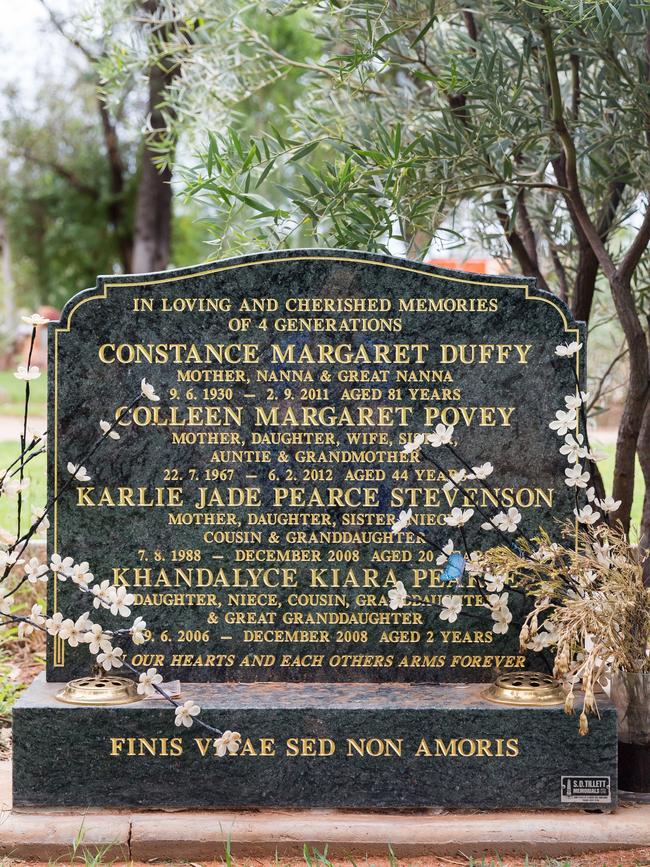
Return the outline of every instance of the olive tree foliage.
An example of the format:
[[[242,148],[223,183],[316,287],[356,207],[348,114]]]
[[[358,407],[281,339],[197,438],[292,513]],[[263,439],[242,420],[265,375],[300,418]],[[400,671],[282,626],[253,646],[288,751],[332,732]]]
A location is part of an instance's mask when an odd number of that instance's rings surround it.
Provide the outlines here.
[[[173,15],[201,18],[201,38],[190,47],[169,98],[179,124],[194,128],[199,146],[195,163],[184,170],[187,192],[207,207],[216,253],[295,245],[297,237],[314,244],[382,251],[400,240],[412,257],[425,256],[433,244],[452,245],[468,233],[457,229],[459,214],[470,208],[473,231],[488,249],[511,258],[515,267],[567,301],[577,318],[589,321],[597,288],[609,291],[625,337],[629,362],[629,380],[617,445],[614,496],[622,501],[620,520],[629,529],[634,486],[634,460],[637,453],[650,492],[650,432],[648,326],[650,134],[650,8],[646,3],[596,0],[476,0],[470,7],[452,0],[304,0],[297,2],[266,0],[255,4],[256,14],[289,20],[295,15],[316,36],[318,49],[307,59],[279,50],[251,22],[251,5],[239,0],[182,0],[173,4]],[[286,111],[272,112],[262,131],[251,136],[234,109],[251,94],[285,76],[297,74],[301,93]],[[650,540],[650,493],[644,504],[643,542]]]
[[[60,304],[79,288],[94,283],[97,273],[146,271],[166,268],[171,260],[184,265],[200,257],[197,228],[191,225],[191,207],[172,213],[172,178],[174,158],[170,150],[167,165],[158,167],[152,148],[158,137],[165,139],[168,109],[163,105],[167,88],[179,72],[181,56],[166,54],[162,60],[157,56],[171,34],[155,0],[128,0],[129,13],[115,18],[112,0],[94,3],[86,14],[75,7],[64,15],[50,6],[49,0],[39,0],[46,14],[53,44],[67,61],[54,79],[39,72],[39,85],[31,100],[13,86],[0,95],[0,215],[5,219],[12,258],[16,294],[27,300]],[[102,71],[109,47],[120,43],[144,60],[138,75],[127,76],[106,100],[102,87]],[[180,45],[186,35],[180,29],[173,35]]]

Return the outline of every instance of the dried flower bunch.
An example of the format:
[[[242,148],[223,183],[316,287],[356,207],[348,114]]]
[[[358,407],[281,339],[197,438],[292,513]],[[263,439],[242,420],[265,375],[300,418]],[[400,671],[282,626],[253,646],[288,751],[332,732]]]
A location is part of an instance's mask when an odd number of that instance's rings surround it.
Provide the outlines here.
[[[552,542],[548,534],[541,534],[530,543],[523,542],[519,553],[506,545],[493,548],[482,554],[485,567],[507,576],[506,583],[523,591],[534,603],[520,630],[521,649],[540,651],[548,647],[555,647],[554,676],[570,685],[564,708],[569,714],[574,711],[575,688],[581,685],[584,695],[580,723],[581,735],[588,732],[587,713],[597,713],[596,691],[615,671],[650,672],[650,588],[644,584],[643,566],[646,556],[618,530],[602,523],[576,531],[572,524],[563,527],[567,545]]]

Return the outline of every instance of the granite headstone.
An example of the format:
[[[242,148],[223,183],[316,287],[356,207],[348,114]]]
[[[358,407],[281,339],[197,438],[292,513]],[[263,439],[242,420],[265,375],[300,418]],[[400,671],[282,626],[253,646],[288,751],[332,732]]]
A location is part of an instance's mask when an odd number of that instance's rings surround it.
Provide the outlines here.
[[[401,510],[412,508],[415,527],[442,547],[451,536],[462,551],[462,538],[444,522],[454,506],[478,507],[465,532],[470,549],[494,541],[479,528],[484,516],[513,505],[521,510],[523,533],[558,532],[558,521],[572,517],[573,500],[563,481],[564,462],[548,422],[575,389],[583,354],[570,363],[554,355],[556,344],[582,339],[582,331],[561,301],[521,278],[453,273],[403,260],[352,252],[307,250],[254,256],[158,275],[101,277],[96,288],[76,294],[50,329],[49,490],[57,499],[50,532],[49,551],[89,561],[96,583],[106,579],[136,595],[132,614],[144,616],[149,630],[146,646],[130,650],[130,661],[185,681],[451,682],[492,680],[495,671],[524,668],[515,629],[499,636],[470,578],[462,616],[445,626],[429,603],[389,610],[387,592],[399,580],[434,605],[449,590],[440,583],[439,553],[413,534],[392,535],[390,527]],[[402,447],[419,431],[431,431],[438,423],[455,426],[454,449],[471,467],[489,460],[496,468],[488,483],[466,484],[467,496],[447,485],[447,472],[463,465],[447,448],[435,455],[440,468]],[[65,680],[88,671],[88,652],[54,639],[48,656],[48,680]],[[86,467],[90,480],[71,482],[68,464],[79,465],[100,431],[98,422],[118,419],[119,440],[107,439]],[[80,614],[86,604],[74,584],[52,582],[50,605],[68,617]],[[156,400],[139,395],[143,378],[155,388]]]
[[[126,587],[149,630],[145,644],[128,650],[129,662],[182,680],[182,699],[197,702],[208,725],[242,732],[240,753],[220,759],[215,739],[201,727],[177,728],[168,702],[155,698],[115,707],[75,707],[56,700],[61,681],[91,672],[88,650],[50,642],[47,671],[21,697],[14,709],[14,805],[81,807],[391,807],[613,809],[616,804],[616,721],[614,709],[604,701],[586,739],[561,706],[516,708],[490,704],[479,681],[492,680],[496,672],[540,663],[519,653],[516,629],[497,635],[474,586],[466,586],[462,617],[447,626],[438,619],[435,604],[444,592],[436,548],[453,535],[445,521],[454,507],[475,504],[489,513],[516,504],[524,533],[557,532],[558,521],[572,517],[573,502],[563,482],[564,465],[549,420],[581,380],[583,352],[569,364],[555,356],[555,345],[585,338],[563,303],[525,279],[449,272],[399,259],[341,251],[304,250],[252,256],[164,274],[107,277],[72,299],[50,329],[49,492],[56,499],[48,551],[90,562],[95,579]],[[440,469],[403,445],[439,423],[454,425],[454,451],[439,449]],[[472,466],[490,460],[495,468],[488,487],[477,484],[464,495],[445,485],[447,471],[460,468],[459,455]],[[73,582],[50,582],[49,606],[72,618],[87,607]],[[428,601],[391,611],[387,593],[399,579]],[[115,422],[120,439],[105,439],[76,479],[69,473],[93,447],[102,422]],[[390,532],[397,514],[407,507],[433,547],[411,534]],[[466,528],[468,547],[491,544],[475,519]]]

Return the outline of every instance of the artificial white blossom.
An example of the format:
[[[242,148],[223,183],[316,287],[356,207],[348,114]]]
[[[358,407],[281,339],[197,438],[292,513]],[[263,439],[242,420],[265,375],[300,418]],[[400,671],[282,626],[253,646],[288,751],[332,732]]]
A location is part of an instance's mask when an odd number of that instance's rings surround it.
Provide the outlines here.
[[[28,367],[24,365],[19,365],[14,373],[14,378],[24,381],[31,381],[41,377],[41,372],[39,367],[35,365],[31,365]]]
[[[239,751],[241,744],[241,736],[239,732],[226,730],[223,735],[215,740],[215,746],[216,752],[219,757],[223,757],[227,754],[235,754]]]
[[[68,472],[77,480],[83,482],[91,481],[91,477],[84,466],[75,466],[72,462],[68,462],[67,467]]]
[[[61,639],[68,642],[71,647],[75,647],[85,642],[85,636],[88,629],[88,614],[85,613],[75,621],[71,619],[67,619],[62,622],[58,634]]]
[[[139,681],[137,687],[138,694],[145,696],[150,696],[156,693],[155,687],[161,684],[164,681],[162,675],[158,673],[156,668],[150,668],[143,672],[139,676]]]
[[[153,401],[159,401],[160,398],[155,392],[154,386],[146,381],[146,377],[141,380],[141,392],[143,396]]]
[[[72,557],[68,557],[62,558],[60,554],[54,553],[51,557],[49,567],[50,571],[61,581],[66,581],[68,572],[72,567],[74,562]]]
[[[0,549],[0,570],[3,571],[8,568],[11,568],[24,562],[22,559],[19,559],[19,551],[6,551]]]
[[[47,582],[48,565],[40,563],[37,557],[32,557],[25,566],[25,575],[28,581],[33,584],[40,582]]]
[[[118,440],[120,439],[120,435],[115,429],[111,429],[111,425],[108,421],[104,420],[100,420],[99,425],[103,433],[108,435],[111,439]]]
[[[111,602],[111,588],[112,586],[108,578],[99,584],[92,585],[91,591],[94,597],[93,602],[93,606],[97,609],[101,607],[109,607]]]
[[[580,583],[588,587],[594,583],[598,577],[596,571],[589,569],[583,572],[580,576]]]
[[[63,616],[61,612],[57,612],[45,621],[45,626],[47,631],[49,635],[53,636],[57,636],[61,629],[63,622]]]
[[[583,444],[584,438],[581,434],[573,435],[569,433],[565,436],[564,443],[559,450],[560,453],[566,456],[569,463],[577,463],[578,461],[588,457],[588,448]]]
[[[84,561],[83,562],[74,564],[71,571],[70,575],[72,582],[85,589],[93,582],[94,576],[90,571],[88,562]]]
[[[446,426],[440,422],[436,426],[433,432],[427,435],[427,441],[432,447],[437,448],[450,443],[452,439],[454,431],[454,426]]]
[[[509,623],[512,621],[512,614],[509,609],[508,604],[508,591],[500,594],[497,593],[488,595],[488,604],[490,608],[493,621],[493,632],[500,634],[505,634],[508,630]]]
[[[20,622],[18,628],[18,637],[23,638],[33,633],[35,628],[42,627],[45,623],[45,618],[42,613],[42,606],[39,604],[33,604],[28,620]]]
[[[84,640],[89,646],[89,652],[94,655],[100,652],[107,653],[112,649],[111,640],[111,636],[100,624],[94,623],[89,625],[89,629],[86,632]]]
[[[52,321],[53,321],[36,313],[28,315],[23,315],[21,318],[23,322],[33,327],[45,325]]]
[[[596,499],[595,502],[603,511],[608,513],[616,511],[620,507],[622,500],[615,500],[612,496],[607,496],[601,500]]]
[[[560,551],[560,546],[554,542],[546,546],[542,545],[530,556],[535,560],[539,562],[546,562],[553,559]]]
[[[388,591],[389,602],[389,606],[393,611],[404,607],[408,594],[408,593],[402,581],[401,580],[396,582],[395,586]]]
[[[436,560],[436,564],[441,566],[445,565],[449,557],[454,551],[454,544],[452,539],[448,539],[447,543],[442,547],[442,552],[438,556]]]
[[[7,473],[3,478],[0,487],[0,492],[11,499],[28,488],[31,480],[27,477],[21,481],[17,478],[13,478]]]
[[[463,509],[459,507],[454,507],[451,512],[451,514],[445,517],[445,521],[448,526],[453,526],[462,527],[470,520],[474,513],[474,509]]]
[[[555,431],[558,436],[566,436],[569,431],[575,429],[577,424],[577,416],[575,410],[558,410],[555,415],[555,419],[549,423],[549,428]]]
[[[0,591],[0,614],[5,615],[11,615],[11,604],[10,597],[4,593],[5,592]]]
[[[503,532],[512,533],[516,531],[518,525],[522,519],[522,515],[516,507],[510,507],[507,512],[500,512],[495,515],[492,520],[496,527]]]
[[[506,613],[493,617],[493,622],[492,631],[497,634],[506,634],[508,631],[510,621],[511,623],[512,616],[508,617]]]
[[[140,616],[135,618],[131,627],[131,637],[134,644],[139,645],[144,644],[146,639],[145,638],[144,633],[146,629],[146,621]]]
[[[584,471],[582,465],[577,463],[573,466],[565,469],[565,484],[569,487],[586,488],[590,479],[590,474],[586,471]]]
[[[498,574],[486,573],[484,577],[485,587],[489,594],[498,594],[503,591],[505,583],[505,576],[502,574]]]
[[[113,668],[118,668],[122,666],[123,662],[123,651],[121,647],[109,648],[111,649],[98,654],[96,658],[98,664],[102,666],[106,671],[110,671]]]
[[[175,725],[180,726],[191,727],[193,723],[193,717],[200,713],[200,706],[190,699],[186,701],[183,705],[180,705],[175,708]]]
[[[488,461],[478,466],[471,467],[476,479],[483,480],[487,478],[494,470],[492,463]]]
[[[129,606],[133,604],[135,597],[133,594],[129,594],[127,588],[123,586],[118,587],[112,586],[109,589],[109,603],[111,613],[115,616],[119,615],[123,617],[128,617],[131,613]]]
[[[448,474],[449,477],[443,486],[443,491],[449,492],[455,488],[459,488],[459,483],[469,478],[467,472],[463,467],[457,470],[451,469]]]
[[[557,345],[554,353],[560,357],[573,357],[582,347],[582,342],[572,341],[574,342]]]
[[[528,648],[534,651],[539,652],[556,643],[558,637],[557,632],[554,626],[550,625],[546,620],[541,629],[537,631],[530,641],[526,645]]]
[[[587,504],[580,509],[574,509],[574,514],[579,522],[587,525],[591,525],[597,522],[601,518],[601,513],[594,510],[591,504]]]
[[[403,447],[403,452],[407,454],[413,453],[418,450],[424,441],[424,434],[420,433],[415,435],[414,439],[410,442],[406,443]]]
[[[454,623],[457,619],[462,610],[462,597],[459,595],[444,595],[441,600],[442,607],[439,616],[441,620],[444,620],[450,623]]]
[[[38,530],[46,530],[50,527],[50,523],[45,510],[34,507],[32,510],[32,516],[33,522]]]
[[[601,543],[594,541],[592,543],[592,548],[595,556],[599,564],[606,567],[611,566],[612,562],[610,551],[610,546],[609,542],[605,541]]]
[[[586,392],[578,392],[578,394],[568,395],[564,398],[567,409],[576,411],[588,400],[589,394]]]
[[[465,560],[465,572],[469,575],[474,576],[482,574],[483,570],[482,553],[474,550]]]
[[[398,518],[392,526],[391,531],[394,535],[400,532],[407,527],[412,518],[412,509],[409,508],[408,510],[402,510],[399,514]]]

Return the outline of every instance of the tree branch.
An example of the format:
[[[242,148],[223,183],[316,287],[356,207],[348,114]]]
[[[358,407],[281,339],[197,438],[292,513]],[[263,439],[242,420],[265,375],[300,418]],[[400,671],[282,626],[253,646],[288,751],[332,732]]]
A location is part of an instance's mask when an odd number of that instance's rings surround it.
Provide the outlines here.
[[[528,211],[525,198],[525,191],[523,188],[519,193],[516,200],[515,207],[516,217],[521,226],[522,240],[530,260],[536,269],[539,270],[539,265],[537,251],[537,241],[530,217]]]
[[[619,273],[621,280],[628,282],[630,281],[650,241],[650,201],[647,202],[645,214],[641,225],[635,237],[623,258],[619,267]]]
[[[93,63],[98,59],[89,49],[74,36],[66,31],[63,25],[57,16],[45,0],[38,0],[49,16],[51,22],[57,31],[72,45],[85,55],[84,56]]]
[[[28,148],[20,150],[15,150],[14,153],[28,161],[40,166],[44,168],[48,168],[65,180],[74,188],[78,191],[96,200],[99,194],[99,190],[83,181],[71,170],[53,160],[48,160],[40,157],[31,152]]]
[[[577,171],[577,154],[574,142],[565,121],[561,89],[559,79],[552,34],[550,26],[545,20],[540,28],[545,49],[546,63],[549,79],[553,127],[561,142],[564,155],[564,168],[569,197],[582,228],[599,262],[604,274],[611,280],[617,278],[616,268],[589,215],[582,196]]]
[[[507,241],[524,275],[535,278],[540,288],[550,291],[548,285],[536,264],[531,258],[523,240],[514,227],[508,210],[505,198],[502,192],[497,192],[495,199],[495,213],[502,227]]]
[[[472,11],[465,9],[462,12],[463,17],[468,35],[475,43],[478,39],[478,29],[474,15]]]
[[[605,383],[615,366],[628,352],[627,348],[623,348],[610,363],[600,380],[593,397],[586,408],[587,416],[590,413],[597,403],[603,393]]]

